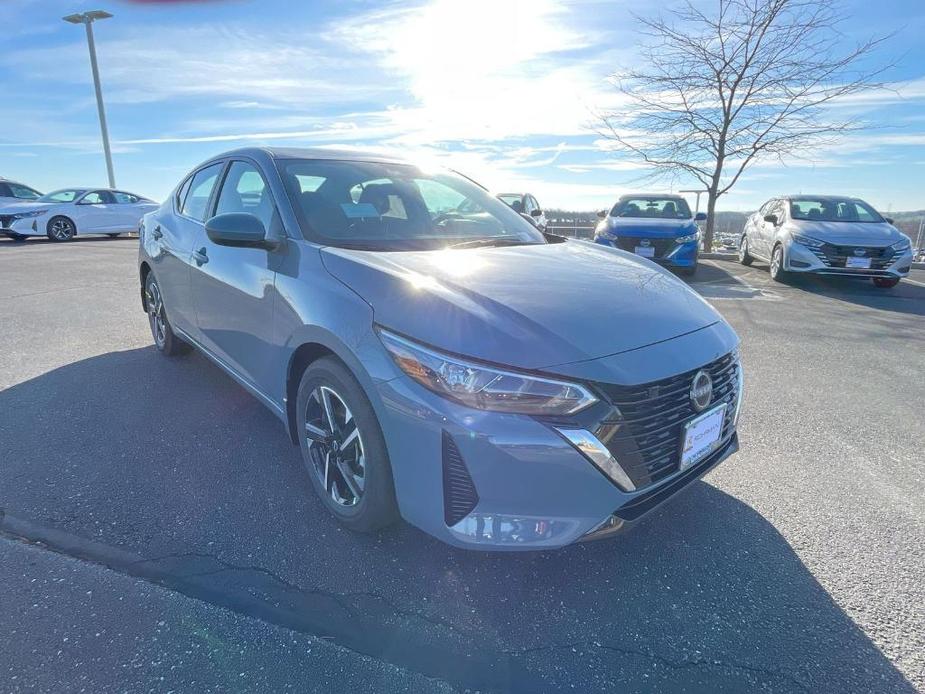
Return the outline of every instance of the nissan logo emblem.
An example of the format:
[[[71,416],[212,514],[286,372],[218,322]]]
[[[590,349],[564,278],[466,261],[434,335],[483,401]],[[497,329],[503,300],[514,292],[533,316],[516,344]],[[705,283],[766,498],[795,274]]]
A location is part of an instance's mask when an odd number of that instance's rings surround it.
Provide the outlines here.
[[[692,381],[690,392],[690,399],[696,411],[701,412],[710,404],[713,390],[713,383],[709,374],[705,370],[700,370],[695,375]]]
[[[866,253],[865,249],[859,248],[855,248],[853,252],[855,256],[856,256],[860,257],[865,255]]]
[[[651,243],[649,239],[641,239],[640,241],[640,245],[644,247],[647,247],[651,245]]]

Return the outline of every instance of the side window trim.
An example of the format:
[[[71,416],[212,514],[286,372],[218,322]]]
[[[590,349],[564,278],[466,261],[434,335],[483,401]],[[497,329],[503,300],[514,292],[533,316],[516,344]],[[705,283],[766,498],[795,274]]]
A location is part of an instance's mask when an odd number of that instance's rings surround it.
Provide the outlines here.
[[[189,191],[192,181],[192,179],[195,174],[195,172],[189,175],[181,184],[174,195],[174,212],[180,216],[182,213],[182,209],[185,198]]]

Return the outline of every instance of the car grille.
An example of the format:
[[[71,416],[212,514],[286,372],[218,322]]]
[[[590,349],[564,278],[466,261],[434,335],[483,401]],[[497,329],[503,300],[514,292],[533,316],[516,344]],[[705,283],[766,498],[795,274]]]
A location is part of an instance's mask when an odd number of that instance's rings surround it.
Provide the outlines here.
[[[698,414],[691,403],[690,390],[694,377],[700,369],[695,369],[673,377],[637,386],[597,384],[607,397],[619,410],[621,417],[601,424],[596,434],[624,469],[639,490],[670,476],[677,471],[680,463],[681,437],[684,424]],[[735,351],[701,367],[711,375],[713,383],[713,396],[707,410],[725,402],[727,407],[719,446],[728,441],[734,433],[733,419],[738,392],[740,365]]]
[[[650,246],[655,248],[655,253],[654,257],[661,258],[668,254],[676,245],[674,239],[658,239],[648,238],[644,239],[637,237],[619,236],[615,241],[616,246],[621,249],[631,252],[635,252],[635,248],[643,243],[643,241],[647,242]]]
[[[871,269],[885,269],[892,263],[896,253],[889,247],[842,246],[830,244],[824,244],[819,248],[809,248],[827,267],[844,268],[848,257],[871,257]],[[856,254],[857,250],[863,251],[863,255]]]
[[[10,228],[13,221],[13,215],[0,215],[0,228]]]

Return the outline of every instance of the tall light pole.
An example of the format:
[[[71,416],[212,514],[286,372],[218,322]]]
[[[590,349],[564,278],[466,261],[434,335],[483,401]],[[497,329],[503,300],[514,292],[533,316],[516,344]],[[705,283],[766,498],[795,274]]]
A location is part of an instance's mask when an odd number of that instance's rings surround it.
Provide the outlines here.
[[[98,69],[92,25],[95,20],[110,18],[113,14],[100,10],[96,10],[64,16],[64,21],[75,24],[84,24],[86,31],[92,73],[94,84],[101,130],[103,146],[106,162],[109,184],[110,188],[115,188],[115,181],[108,132]]]

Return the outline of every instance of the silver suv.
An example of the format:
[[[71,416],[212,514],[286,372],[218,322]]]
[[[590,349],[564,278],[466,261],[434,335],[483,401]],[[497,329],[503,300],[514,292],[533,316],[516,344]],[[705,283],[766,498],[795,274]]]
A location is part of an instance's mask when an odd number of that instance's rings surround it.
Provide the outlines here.
[[[910,271],[912,263],[911,240],[892,225],[892,220],[883,217],[872,207],[861,199],[833,196],[802,195],[771,199],[747,220],[739,245],[739,260],[744,265],[750,265],[755,258],[770,263],[770,275],[774,280],[783,282],[793,273],[807,273],[871,278],[875,286],[885,288],[893,287]]]

